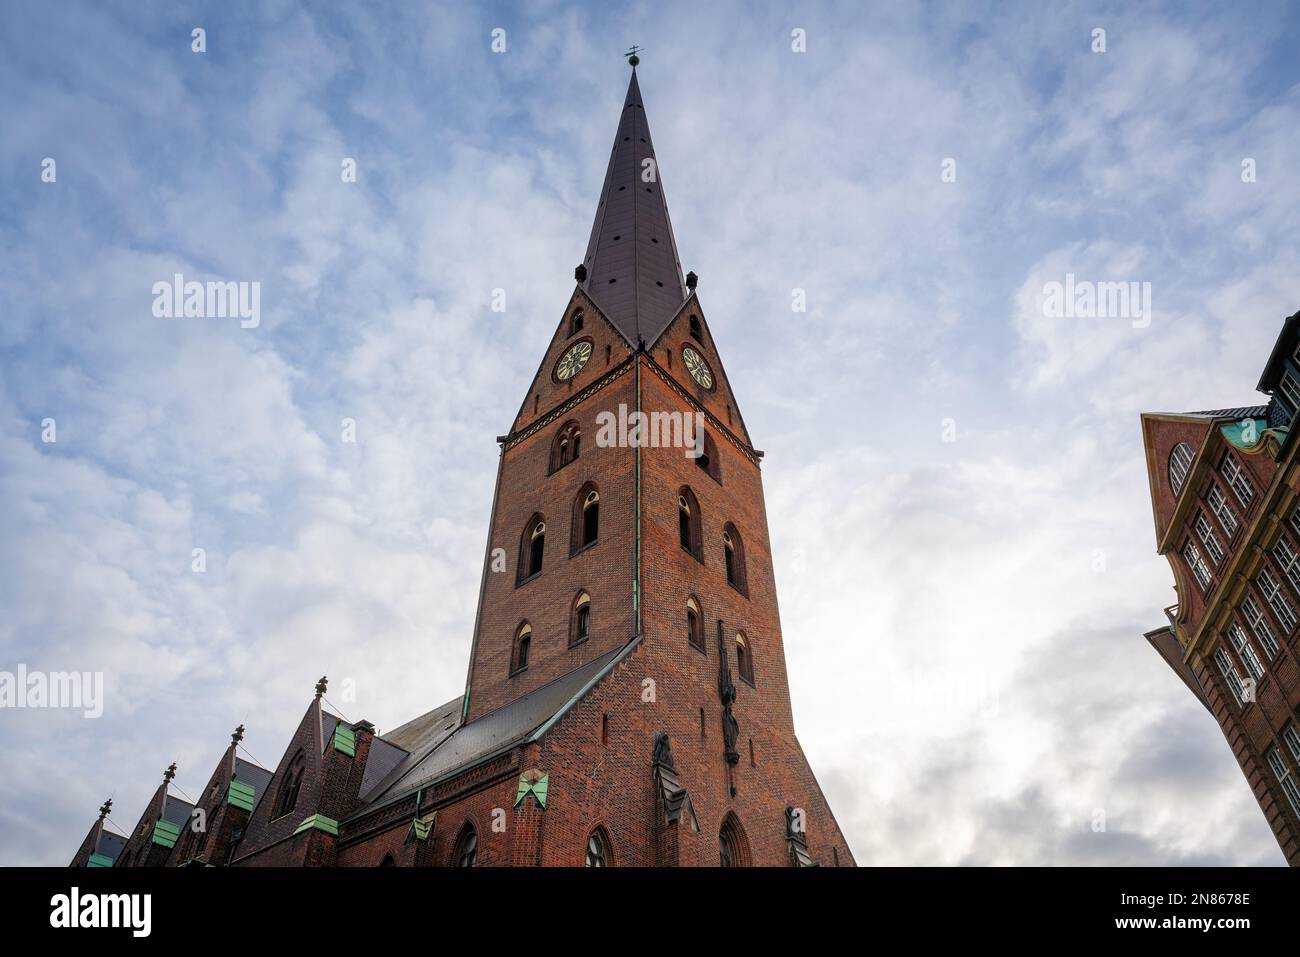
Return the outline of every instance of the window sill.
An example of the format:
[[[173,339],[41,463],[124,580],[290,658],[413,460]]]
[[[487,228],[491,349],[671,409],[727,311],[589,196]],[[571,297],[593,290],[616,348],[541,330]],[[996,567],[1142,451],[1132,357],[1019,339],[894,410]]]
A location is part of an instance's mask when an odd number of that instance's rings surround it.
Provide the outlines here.
[[[520,587],[540,577],[542,572],[540,570],[526,577],[518,580],[516,584],[516,588]]]
[[[593,548],[600,543],[598,538],[578,548],[570,553],[570,558],[575,557]]]
[[[707,648],[688,639],[688,646],[705,656],[707,659]]]
[[[748,600],[749,596],[747,590],[744,586],[728,580],[727,584],[736,592]]]
[[[510,678],[514,678],[522,674],[528,670],[528,666],[524,664],[524,666],[511,671],[508,676]]]
[[[753,679],[740,674],[739,677],[743,682],[756,690],[756,685]]]
[[[702,565],[705,563],[702,555],[684,545],[679,544],[680,548]]]
[[[570,642],[567,647],[571,649],[579,647],[589,641],[590,635]]]

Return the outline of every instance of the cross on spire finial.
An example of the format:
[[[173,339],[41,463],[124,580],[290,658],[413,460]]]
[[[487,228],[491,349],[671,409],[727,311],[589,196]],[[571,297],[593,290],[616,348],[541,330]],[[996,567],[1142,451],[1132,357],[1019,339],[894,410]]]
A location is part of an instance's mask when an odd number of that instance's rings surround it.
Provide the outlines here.
[[[245,726],[241,723],[232,734],[232,745],[237,745],[244,739]]]
[[[645,49],[633,44],[624,55],[633,69],[639,64],[640,60],[638,53]]]
[[[326,693],[328,680],[326,676],[322,676],[318,681],[315,688],[317,700],[320,698]]]
[[[177,766],[174,762],[169,765],[164,774],[164,781],[169,782],[175,778]]]
[[[102,821],[111,811],[112,805],[112,800],[110,796],[99,809],[99,816]]]

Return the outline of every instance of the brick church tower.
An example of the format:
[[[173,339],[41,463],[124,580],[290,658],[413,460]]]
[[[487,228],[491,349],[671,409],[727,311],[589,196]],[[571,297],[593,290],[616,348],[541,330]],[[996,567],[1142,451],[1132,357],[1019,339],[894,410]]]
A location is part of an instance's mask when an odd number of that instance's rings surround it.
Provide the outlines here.
[[[325,678],[271,779],[247,782],[253,808],[234,848],[221,851],[233,864],[659,866],[852,866],[854,859],[795,736],[760,469],[762,454],[754,448],[695,290],[695,274],[683,275],[634,64],[589,241],[571,296],[501,448],[465,694],[382,736],[366,721],[351,723],[325,709]],[[219,804],[229,788],[211,789]]]

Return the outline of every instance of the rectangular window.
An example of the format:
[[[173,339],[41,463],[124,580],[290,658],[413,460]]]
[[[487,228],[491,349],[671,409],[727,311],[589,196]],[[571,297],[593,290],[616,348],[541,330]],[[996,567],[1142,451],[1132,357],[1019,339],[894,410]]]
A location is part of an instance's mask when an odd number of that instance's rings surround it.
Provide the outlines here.
[[[1267,752],[1266,757],[1267,762],[1277,778],[1295,814],[1300,817],[1300,788],[1297,784],[1295,776],[1287,765],[1278,748],[1274,746]]]
[[[1300,506],[1292,511],[1289,521],[1291,527],[1296,534],[1300,536]]]
[[[1246,596],[1242,602],[1241,609],[1252,631],[1270,660],[1276,656],[1279,650],[1279,645],[1267,620],[1250,596]]]
[[[1300,764],[1300,732],[1298,732],[1293,724],[1288,724],[1283,731],[1283,738],[1294,759]]]
[[[1207,589],[1211,580],[1211,573],[1209,568],[1194,542],[1188,541],[1184,547],[1183,554],[1197,581],[1202,591]]]
[[[1230,453],[1225,458],[1222,465],[1222,473],[1240,503],[1244,506],[1248,506],[1254,496],[1254,488],[1245,471]]]
[[[1285,634],[1290,634],[1294,629],[1297,622],[1296,614],[1277,580],[1266,567],[1261,567],[1256,582],[1265,599],[1273,610],[1275,615]]]
[[[1279,391],[1291,406],[1293,410],[1300,409],[1300,386],[1289,370],[1284,372],[1279,384]]]
[[[1284,537],[1280,537],[1273,549],[1273,556],[1281,571],[1296,589],[1300,592],[1300,561],[1289,541]]]
[[[1244,706],[1245,700],[1244,688],[1234,666],[1225,648],[1221,646],[1215,652],[1214,659],[1238,707]]]
[[[1205,546],[1206,551],[1215,565],[1221,564],[1224,556],[1223,550],[1211,525],[1204,515],[1198,515],[1195,524],[1196,531]]]
[[[1239,523],[1228,501],[1217,484],[1212,484],[1207,497],[1210,508],[1230,540],[1235,533]]]
[[[1263,677],[1264,669],[1258,656],[1242,628],[1235,622],[1229,626],[1227,633],[1232,645],[1236,649],[1246,671],[1257,682]]]

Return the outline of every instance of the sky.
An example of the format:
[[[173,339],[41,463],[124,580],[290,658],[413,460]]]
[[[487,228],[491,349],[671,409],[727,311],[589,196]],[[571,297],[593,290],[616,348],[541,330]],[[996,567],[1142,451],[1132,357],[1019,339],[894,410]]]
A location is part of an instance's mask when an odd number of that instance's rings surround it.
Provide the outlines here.
[[[104,673],[103,716],[66,709],[0,709],[0,864],[66,864],[109,794],[118,830],[130,830],[172,760],[182,794],[198,795],[239,722],[248,756],[274,768],[322,673],[356,692],[335,706],[387,730],[462,692],[499,446],[573,289],[628,79],[622,50],[641,44],[640,81],[683,266],[698,273],[700,299],[762,463],[783,632],[798,736],[860,865],[1281,865],[1284,860],[1215,722],[1142,638],[1175,600],[1171,570],[1156,551],[1138,413],[1246,406],[1283,318],[1300,308],[1298,12],[1283,5],[1117,4],[304,4],[6,2],[0,24],[0,667]],[[153,286],[176,275],[260,283],[260,321],[156,317]],[[1042,291],[1066,278],[1151,284],[1147,318],[1048,316]]]

